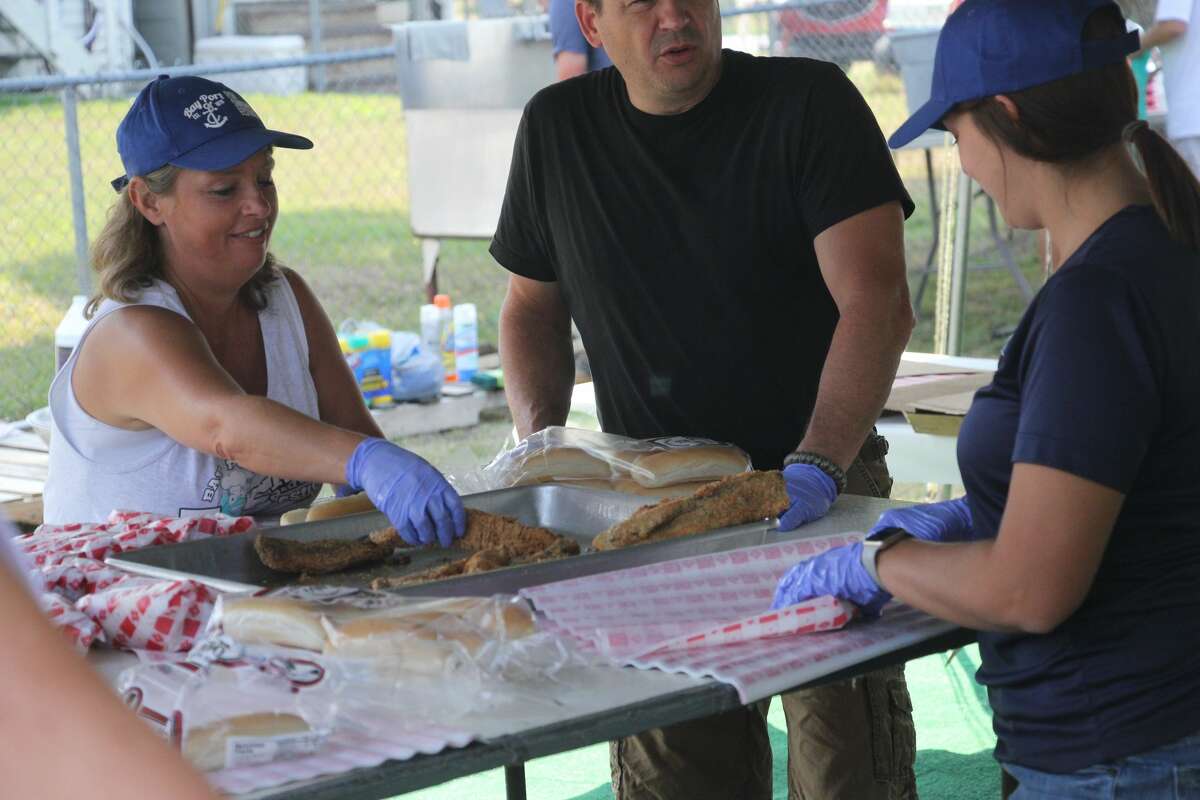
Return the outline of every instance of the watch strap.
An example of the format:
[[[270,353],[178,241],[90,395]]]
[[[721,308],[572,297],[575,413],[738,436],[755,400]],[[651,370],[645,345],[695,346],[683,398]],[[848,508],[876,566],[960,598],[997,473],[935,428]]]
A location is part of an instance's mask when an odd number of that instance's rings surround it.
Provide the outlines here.
[[[878,532],[862,542],[862,566],[875,583],[882,588],[882,583],[878,574],[877,559],[882,552],[900,542],[913,537],[907,532],[899,528],[888,528]]]

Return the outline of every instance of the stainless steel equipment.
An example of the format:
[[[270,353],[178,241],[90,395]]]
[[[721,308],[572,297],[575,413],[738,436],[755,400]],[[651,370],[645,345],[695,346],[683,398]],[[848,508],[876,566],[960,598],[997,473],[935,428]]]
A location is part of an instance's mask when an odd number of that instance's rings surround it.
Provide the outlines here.
[[[494,232],[507,180],[514,139],[524,106],[534,93],[555,80],[547,16],[456,21],[422,21],[393,26],[407,137],[411,228],[423,241],[425,284],[432,285],[442,238],[489,238]]]
[[[196,579],[224,591],[242,592],[294,583],[298,576],[273,571],[262,565],[252,546],[258,533],[300,541],[324,539],[352,540],[390,524],[383,513],[373,512],[316,522],[249,532],[242,534],[133,551],[109,558],[107,563],[132,572],[160,577]],[[622,520],[646,502],[644,498],[613,492],[545,485],[501,490],[464,496],[467,507],[513,517],[528,525],[544,527],[574,539],[586,550],[595,534]],[[412,560],[408,565],[382,564],[319,576],[320,583],[334,585],[366,586],[376,577],[402,575],[465,556],[464,551],[435,548],[407,551]]]
[[[512,593],[524,587],[678,558],[764,544],[774,541],[869,528],[884,510],[901,504],[886,500],[846,495],[840,498],[827,517],[787,533],[778,532],[774,519],[613,551],[587,553],[562,560],[510,568],[404,588],[400,593],[434,596]],[[253,540],[259,530],[240,535],[145,549],[107,558],[108,563],[131,572],[171,579],[194,579],[223,591],[246,592],[297,582],[297,576],[273,572],[262,565],[253,549]],[[586,549],[594,535],[625,518],[647,502],[646,498],[622,493],[543,484],[464,496],[466,506],[515,517],[525,524],[538,525],[576,539]],[[389,524],[383,514],[377,512],[268,530],[270,535],[301,540],[328,539],[352,539]],[[414,552],[411,565],[382,565],[319,576],[321,584],[363,586],[380,575],[400,575],[431,566],[450,557],[461,558],[464,552],[433,549]]]

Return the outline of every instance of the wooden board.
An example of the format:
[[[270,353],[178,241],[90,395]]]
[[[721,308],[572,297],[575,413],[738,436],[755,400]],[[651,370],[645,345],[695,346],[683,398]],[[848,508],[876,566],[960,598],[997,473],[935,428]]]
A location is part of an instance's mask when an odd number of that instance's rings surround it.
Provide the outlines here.
[[[934,435],[956,437],[961,427],[964,416],[927,412],[906,412],[905,417],[915,432]]]
[[[49,469],[49,455],[42,440],[35,435],[17,431],[10,431],[0,442],[0,514],[23,528],[31,528],[41,524],[43,517],[43,503],[42,496]]]
[[[43,502],[41,497],[4,503],[0,504],[0,512],[10,520],[22,527],[35,527],[41,524],[43,520]]]
[[[884,407],[887,411],[906,412],[912,410],[914,406],[935,398],[968,394],[973,396],[974,392],[992,381],[993,373],[987,372],[973,372],[969,373],[939,374],[924,376],[908,376],[898,377],[892,388]],[[964,415],[969,405],[969,401],[961,410]]]

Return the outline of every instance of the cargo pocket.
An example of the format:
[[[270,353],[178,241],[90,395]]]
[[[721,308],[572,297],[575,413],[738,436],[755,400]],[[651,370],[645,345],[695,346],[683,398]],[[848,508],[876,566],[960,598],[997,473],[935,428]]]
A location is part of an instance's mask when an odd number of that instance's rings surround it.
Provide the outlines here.
[[[912,775],[915,752],[915,730],[912,719],[912,703],[903,677],[892,677],[896,672],[889,670],[882,674],[876,673],[866,678],[871,723],[874,776],[876,780],[891,783],[903,782]]]

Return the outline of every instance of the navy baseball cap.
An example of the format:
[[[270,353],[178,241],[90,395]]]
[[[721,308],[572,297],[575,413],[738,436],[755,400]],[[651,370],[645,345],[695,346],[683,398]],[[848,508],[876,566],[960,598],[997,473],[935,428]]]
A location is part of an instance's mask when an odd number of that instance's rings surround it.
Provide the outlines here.
[[[311,149],[314,143],[301,136],[267,129],[259,117],[242,97],[224,84],[195,76],[173,77],[162,75],[141,89],[117,130],[116,139],[125,174],[111,183],[119,192],[133,176],[141,176],[167,165],[207,171],[218,171],[237,165],[265,147],[272,145],[291,149]]]
[[[1082,36],[1085,21],[1096,10],[1117,4],[1111,0],[966,0],[946,21],[937,41],[930,99],[909,118],[889,139],[890,148],[900,148],[930,128],[945,130],[941,120],[959,103],[1029,88],[1120,61],[1140,48],[1138,33],[1132,32],[1110,39],[1084,42]]]

